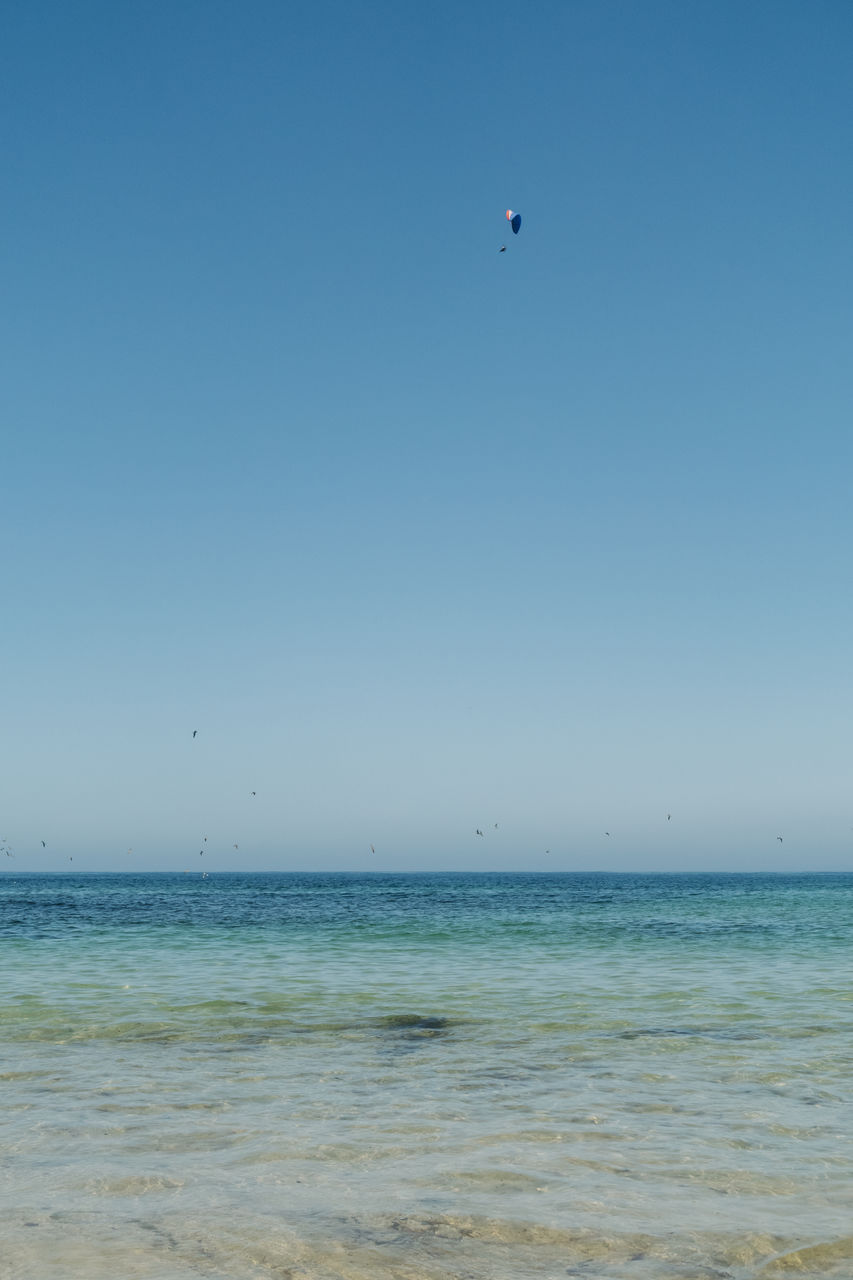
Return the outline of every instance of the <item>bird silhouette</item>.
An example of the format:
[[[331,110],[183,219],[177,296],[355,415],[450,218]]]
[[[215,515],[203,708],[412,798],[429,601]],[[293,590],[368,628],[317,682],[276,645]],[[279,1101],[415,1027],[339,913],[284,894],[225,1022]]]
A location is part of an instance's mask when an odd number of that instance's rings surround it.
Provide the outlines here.
[[[198,730],[194,730],[192,735],[193,739],[195,739],[197,735]]]

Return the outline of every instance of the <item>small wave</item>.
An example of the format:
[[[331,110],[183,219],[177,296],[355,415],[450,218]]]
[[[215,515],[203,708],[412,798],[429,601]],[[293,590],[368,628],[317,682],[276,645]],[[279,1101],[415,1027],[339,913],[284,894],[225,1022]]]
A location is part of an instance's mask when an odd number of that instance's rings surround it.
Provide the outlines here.
[[[729,1027],[698,1026],[692,1027],[663,1027],[637,1028],[617,1033],[617,1039],[632,1040],[644,1037],[699,1037],[717,1040],[734,1041],[754,1040],[764,1038],[758,1031]]]
[[[783,1253],[770,1261],[762,1268],[760,1275],[768,1277],[793,1273],[821,1276],[839,1275],[850,1276],[850,1269],[846,1266],[853,1258],[853,1236],[846,1236],[836,1240],[803,1247]],[[845,1264],[844,1272],[839,1271],[838,1264]]]
[[[139,1196],[158,1192],[180,1190],[184,1183],[164,1175],[137,1175],[124,1177],[96,1179],[88,1183],[86,1188],[91,1194],[117,1196]]]

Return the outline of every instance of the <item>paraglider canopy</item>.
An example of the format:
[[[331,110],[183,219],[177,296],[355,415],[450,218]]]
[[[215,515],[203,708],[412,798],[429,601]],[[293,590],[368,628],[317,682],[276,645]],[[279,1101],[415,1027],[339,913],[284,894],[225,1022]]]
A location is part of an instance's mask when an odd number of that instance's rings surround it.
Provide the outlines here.
[[[518,234],[521,224],[521,215],[518,213],[514,213],[510,208],[506,212],[506,217],[512,228],[514,234]]]

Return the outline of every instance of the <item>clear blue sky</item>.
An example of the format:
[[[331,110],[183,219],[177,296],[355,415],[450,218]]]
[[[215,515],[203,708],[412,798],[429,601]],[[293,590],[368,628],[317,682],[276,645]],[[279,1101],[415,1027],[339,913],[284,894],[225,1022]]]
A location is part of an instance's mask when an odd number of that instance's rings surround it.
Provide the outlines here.
[[[7,6],[0,31],[4,183],[2,253],[2,674],[0,832],[18,855],[7,869],[272,868],[847,868],[853,856],[853,445],[853,77],[853,7],[846,3],[505,3],[76,3]],[[510,205],[525,218],[516,238],[503,217]]]

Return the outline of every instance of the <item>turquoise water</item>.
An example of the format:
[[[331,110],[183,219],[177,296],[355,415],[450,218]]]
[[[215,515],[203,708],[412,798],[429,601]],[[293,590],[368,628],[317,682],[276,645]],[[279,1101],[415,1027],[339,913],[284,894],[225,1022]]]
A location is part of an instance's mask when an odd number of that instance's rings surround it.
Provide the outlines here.
[[[0,1272],[22,1280],[210,1277],[318,1280],[497,1280],[569,1276],[643,1280],[853,1275],[853,1072],[853,875],[743,875],[214,875],[6,876],[0,882],[0,1063],[4,1120],[0,1173]]]

